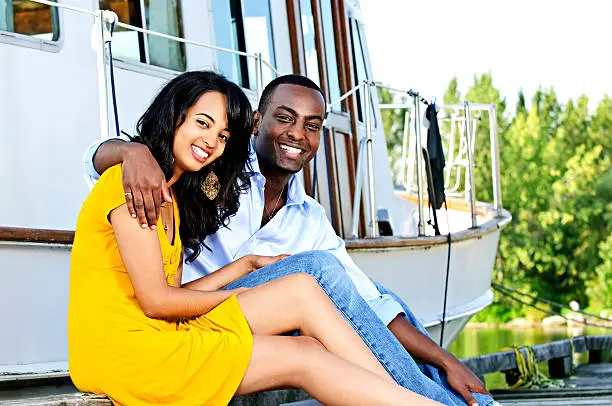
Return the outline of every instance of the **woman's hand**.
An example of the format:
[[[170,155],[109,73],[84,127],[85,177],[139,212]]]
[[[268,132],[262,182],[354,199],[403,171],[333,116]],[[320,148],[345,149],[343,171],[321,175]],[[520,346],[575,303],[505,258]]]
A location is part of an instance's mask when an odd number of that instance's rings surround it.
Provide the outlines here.
[[[260,268],[273,264],[283,259],[288,258],[291,254],[283,254],[275,256],[265,256],[250,254],[243,257],[247,264],[248,269],[246,273],[248,273]]]
[[[240,258],[218,270],[200,278],[183,285],[184,288],[206,291],[214,291],[220,289],[225,286],[246,275],[255,270],[272,264],[290,256],[286,254],[274,256],[263,256],[251,254]]]

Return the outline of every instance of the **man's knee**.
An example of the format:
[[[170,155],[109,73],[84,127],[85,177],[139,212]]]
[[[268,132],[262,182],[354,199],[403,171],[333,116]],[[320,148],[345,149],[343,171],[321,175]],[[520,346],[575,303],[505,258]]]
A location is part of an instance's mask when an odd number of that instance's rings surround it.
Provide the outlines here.
[[[298,259],[303,272],[314,276],[327,282],[339,281],[344,279],[348,280],[348,276],[341,262],[332,254],[326,251],[308,251],[295,255]]]

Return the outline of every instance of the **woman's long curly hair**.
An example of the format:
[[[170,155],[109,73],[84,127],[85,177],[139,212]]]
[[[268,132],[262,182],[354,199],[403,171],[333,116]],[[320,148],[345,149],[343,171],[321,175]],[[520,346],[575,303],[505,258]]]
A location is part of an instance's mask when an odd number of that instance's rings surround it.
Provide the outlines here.
[[[207,165],[198,172],[185,172],[172,187],[178,204],[180,216],[180,226],[179,231],[183,245],[191,251],[187,259],[190,263],[199,255],[207,235],[215,233],[220,227],[226,225],[230,216],[234,215],[238,210],[240,193],[249,187],[248,175],[245,166],[248,162],[250,137],[252,132],[253,118],[251,105],[246,95],[238,86],[217,73],[206,71],[186,72],[166,84],[137,123],[137,136],[131,140],[147,146],[165,174],[168,181],[173,173],[173,148],[175,132],[185,121],[187,112],[205,92],[219,92],[226,96],[228,129],[231,135],[226,144],[223,154],[213,163]],[[212,201],[205,196],[201,187],[211,169],[218,176],[220,185],[219,195]]]

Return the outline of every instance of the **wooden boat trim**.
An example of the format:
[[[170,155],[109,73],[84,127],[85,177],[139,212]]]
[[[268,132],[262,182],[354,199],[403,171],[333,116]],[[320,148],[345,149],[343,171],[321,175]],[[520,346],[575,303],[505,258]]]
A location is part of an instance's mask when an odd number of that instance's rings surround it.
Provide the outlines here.
[[[75,232],[71,230],[56,230],[50,229],[24,228],[0,226],[0,242],[34,243],[51,244],[70,245],[73,243]]]
[[[381,237],[368,239],[364,238],[358,239],[345,240],[348,252],[355,251],[380,250],[382,249],[433,246],[447,244],[447,235],[435,236],[403,237],[395,236]],[[483,224],[475,228],[460,231],[451,235],[451,242],[457,242],[479,238],[502,229],[510,222],[512,217],[508,211],[504,210],[502,216],[498,217],[492,217]]]
[[[30,243],[49,244],[70,245],[73,243],[75,231],[70,230],[62,230],[12,227],[0,226],[0,242]],[[412,247],[428,246],[446,244],[447,240],[447,236],[402,237],[394,236],[387,236],[371,239],[356,239],[346,240],[346,246],[349,251],[355,250]],[[510,222],[511,217],[510,213],[504,210],[502,217],[493,217],[479,227],[472,229],[463,230],[451,235],[451,241],[456,242],[480,237],[504,228]]]

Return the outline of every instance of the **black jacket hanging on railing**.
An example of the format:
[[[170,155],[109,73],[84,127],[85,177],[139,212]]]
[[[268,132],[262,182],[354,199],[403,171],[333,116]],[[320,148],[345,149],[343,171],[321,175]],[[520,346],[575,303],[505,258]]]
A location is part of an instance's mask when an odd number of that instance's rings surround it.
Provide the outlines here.
[[[437,113],[434,104],[429,104],[426,110],[425,116],[429,123],[427,142],[427,153],[428,165],[431,172],[427,174],[431,177],[428,183],[428,189],[429,201],[432,208],[436,210],[441,208],[445,200],[444,185],[444,174],[445,160],[442,145],[441,137],[437,119]]]

